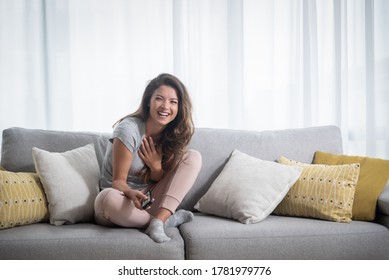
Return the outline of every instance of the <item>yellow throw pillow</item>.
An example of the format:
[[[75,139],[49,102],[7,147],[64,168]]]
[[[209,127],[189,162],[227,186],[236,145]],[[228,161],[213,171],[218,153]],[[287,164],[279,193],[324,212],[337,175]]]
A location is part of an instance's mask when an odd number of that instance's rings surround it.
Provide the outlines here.
[[[357,156],[339,155],[321,152],[315,152],[313,163],[318,164],[323,164],[334,165],[354,163],[360,163],[360,174],[356,188],[353,209],[353,220],[360,220],[371,221],[375,219],[377,201],[379,196],[384,189],[389,177],[389,160]]]
[[[279,162],[283,164],[303,167],[302,172],[298,180],[291,188],[283,200],[277,207],[273,213],[279,215],[307,217],[340,222],[351,222],[352,216],[352,209],[355,189],[358,179],[360,168],[359,164],[338,165],[338,166],[306,164],[291,160],[284,157],[280,157]]]
[[[16,226],[29,224],[44,221],[48,221],[48,212],[47,203],[44,191],[38,175],[34,173],[17,173],[5,171],[0,171],[0,229],[10,228]]]

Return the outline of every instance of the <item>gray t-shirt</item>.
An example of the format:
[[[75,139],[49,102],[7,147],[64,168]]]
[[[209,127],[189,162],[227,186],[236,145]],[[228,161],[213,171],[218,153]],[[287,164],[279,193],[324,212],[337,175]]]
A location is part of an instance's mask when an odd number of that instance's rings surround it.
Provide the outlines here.
[[[112,137],[109,142],[107,148],[103,162],[103,166],[100,181],[100,189],[108,188],[112,186],[112,147],[113,139],[119,139],[127,148],[132,154],[132,163],[127,178],[127,184],[134,189],[142,189],[152,184],[150,183],[144,183],[135,175],[144,167],[144,163],[138,154],[138,150],[140,147],[145,134],[145,123],[137,117],[125,117],[114,129]]]

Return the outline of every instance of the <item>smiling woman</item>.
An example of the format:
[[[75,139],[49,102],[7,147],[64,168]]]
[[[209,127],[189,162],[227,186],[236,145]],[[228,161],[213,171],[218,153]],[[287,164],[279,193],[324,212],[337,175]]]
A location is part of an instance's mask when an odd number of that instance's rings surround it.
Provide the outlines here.
[[[176,226],[192,220],[193,215],[190,211],[176,209],[192,186],[201,168],[201,156],[197,151],[186,149],[194,131],[191,112],[192,108],[191,102],[186,88],[178,78],[169,74],[162,74],[149,82],[143,95],[142,101],[137,111],[119,120],[114,126],[114,131],[103,162],[102,178],[100,184],[102,190],[96,199],[95,205],[96,221],[102,225],[117,225],[125,227],[147,228],[146,232],[156,242],[165,242],[171,240],[165,233],[164,227]]]
[[[178,98],[175,89],[169,86],[162,85],[156,90],[151,98],[150,103],[150,116],[148,120],[149,125],[150,129],[152,127],[158,132],[160,130],[159,126],[163,127],[170,122],[174,120],[177,115],[178,109]]]

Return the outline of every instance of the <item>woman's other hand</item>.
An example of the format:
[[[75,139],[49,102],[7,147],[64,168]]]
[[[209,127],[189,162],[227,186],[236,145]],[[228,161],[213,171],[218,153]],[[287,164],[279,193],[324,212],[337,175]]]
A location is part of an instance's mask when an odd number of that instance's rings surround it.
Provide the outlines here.
[[[142,140],[142,144],[138,152],[140,157],[149,168],[150,168],[151,172],[151,179],[155,181],[159,181],[163,174],[162,167],[162,152],[157,149],[152,138],[153,137],[146,137]]]

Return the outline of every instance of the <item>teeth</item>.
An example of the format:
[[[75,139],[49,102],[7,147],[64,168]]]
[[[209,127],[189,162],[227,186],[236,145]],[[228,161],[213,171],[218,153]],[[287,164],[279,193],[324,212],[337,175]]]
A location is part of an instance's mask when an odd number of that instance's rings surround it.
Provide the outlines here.
[[[159,115],[167,117],[168,115],[168,113],[166,113],[158,112]]]

